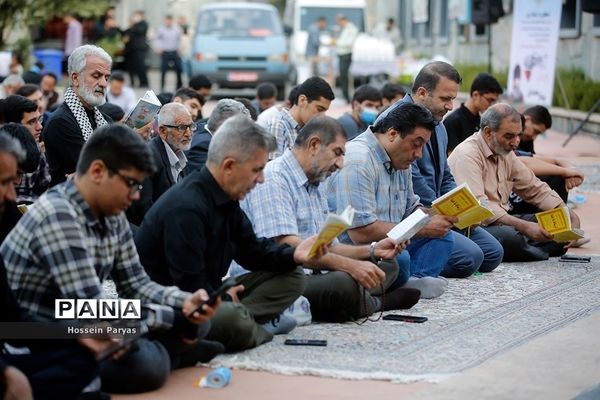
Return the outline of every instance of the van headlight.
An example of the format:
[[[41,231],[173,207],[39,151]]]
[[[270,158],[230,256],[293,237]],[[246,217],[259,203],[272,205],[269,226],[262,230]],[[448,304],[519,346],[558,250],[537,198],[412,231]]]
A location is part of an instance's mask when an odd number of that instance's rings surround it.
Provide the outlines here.
[[[202,53],[199,52],[195,53],[195,60],[199,62],[209,62],[216,61],[217,59],[217,55],[213,53]]]
[[[270,62],[276,62],[287,63],[289,60],[289,56],[287,53],[284,53],[280,54],[273,54],[268,56],[267,59]]]

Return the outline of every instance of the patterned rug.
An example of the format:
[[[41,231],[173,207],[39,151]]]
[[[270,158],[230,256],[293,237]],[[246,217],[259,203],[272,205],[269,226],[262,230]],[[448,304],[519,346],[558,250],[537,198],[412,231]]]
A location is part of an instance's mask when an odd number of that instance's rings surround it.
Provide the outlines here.
[[[350,379],[375,379],[399,382],[424,381],[438,381],[451,374],[475,366],[496,355],[516,347],[600,309],[600,257],[594,256],[591,263],[583,264],[560,263],[557,259],[533,263],[504,263],[493,273],[475,276],[461,280],[451,279],[448,291],[438,299],[421,301],[412,309],[403,313],[429,317],[428,321],[420,324],[390,321],[368,322],[361,326],[352,323],[338,324],[315,324],[297,328],[287,336],[276,336],[275,340],[258,348],[233,355],[220,356],[209,365],[224,365],[234,368],[266,371],[283,374],[301,374]],[[287,338],[327,339],[328,347],[285,346],[282,341]]]

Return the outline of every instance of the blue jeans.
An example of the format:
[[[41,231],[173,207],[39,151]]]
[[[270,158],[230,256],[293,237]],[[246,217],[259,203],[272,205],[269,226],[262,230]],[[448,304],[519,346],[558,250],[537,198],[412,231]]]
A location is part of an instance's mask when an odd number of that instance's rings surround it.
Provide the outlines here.
[[[393,290],[401,286],[407,282],[410,276],[410,268],[411,258],[409,253],[406,249],[400,253],[396,256],[396,260],[398,264],[399,268],[398,277],[394,283],[389,287],[388,292]]]
[[[445,266],[451,254],[454,244],[454,238],[452,231],[440,238],[425,238],[427,237],[412,238],[411,242],[405,251],[408,251],[410,255],[410,276],[422,277],[427,276],[438,277]]]
[[[484,272],[490,272],[496,268],[502,260],[503,254],[503,249],[500,243],[489,233],[480,227],[477,227],[471,230],[469,238],[462,233],[455,231],[450,231],[454,238],[454,246],[447,264],[440,274],[447,278],[465,278],[477,271]]]

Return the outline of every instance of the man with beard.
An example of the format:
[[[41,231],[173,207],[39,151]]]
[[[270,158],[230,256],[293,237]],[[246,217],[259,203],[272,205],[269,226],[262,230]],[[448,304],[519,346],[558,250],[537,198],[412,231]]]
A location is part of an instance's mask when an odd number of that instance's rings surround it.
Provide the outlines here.
[[[346,139],[342,126],[331,117],[317,116],[309,121],[299,132],[292,150],[287,149],[282,156],[268,163],[265,169],[265,182],[250,193],[241,205],[251,221],[257,235],[273,238],[280,243],[296,245],[303,239],[319,233],[326,219],[328,208],[323,182],[333,173],[342,168]],[[420,293],[417,289],[401,288],[390,290],[398,275],[398,264],[393,261],[398,252],[403,250],[405,243],[397,245],[391,238],[383,238],[372,245],[348,245],[337,242],[330,249],[330,253],[324,256],[319,266],[307,271],[306,281],[307,285],[304,294],[310,302],[313,319],[323,321],[341,322],[367,316],[377,311],[412,307],[419,299]],[[377,259],[385,260],[378,263]]]
[[[162,107],[158,116],[158,135],[149,142],[157,167],[156,171],[145,178],[140,195],[140,199],[127,210],[128,221],[136,225],[140,225],[145,214],[163,193],[185,176],[184,169],[188,163],[184,152],[190,149],[192,135],[196,125],[186,107],[179,103],[168,103]]]
[[[457,146],[447,160],[458,183],[467,182],[477,199],[485,203],[493,210],[494,216],[482,222],[482,226],[502,244],[504,251],[504,261],[527,261],[544,260],[551,256],[561,256],[575,243],[563,244],[553,242],[551,235],[537,224],[534,214],[509,215],[509,198],[512,191],[524,200],[534,205],[541,211],[565,206],[560,196],[545,183],[535,176],[533,172],[521,162],[514,152],[519,143],[519,137],[522,131],[521,116],[514,108],[507,104],[500,103],[489,108],[481,117],[481,130]],[[570,209],[570,216],[573,227],[580,228],[580,218]]]
[[[161,197],[148,212],[134,239],[141,261],[149,275],[158,282],[168,285],[176,285],[183,289],[204,288],[211,294],[219,287],[233,260],[253,272],[237,277],[237,285],[229,290],[217,314],[211,321],[210,338],[222,343],[229,352],[255,347],[272,339],[274,334],[287,332],[286,327],[275,318],[302,294],[304,287],[304,275],[298,265],[317,265],[326,248],[321,248],[316,258],[308,259],[308,253],[316,237],[303,241],[294,247],[256,236],[250,222],[238,203],[259,183],[264,182],[263,170],[269,153],[275,149],[275,139],[246,115],[238,115],[225,120],[211,141],[206,166],[199,171],[195,171]]]
[[[47,159],[50,167],[51,181],[51,187],[66,180],[66,176],[75,172],[80,151],[95,129],[112,121],[100,112],[97,107],[105,103],[105,94],[111,72],[112,59],[102,48],[91,45],[85,45],[79,47],[72,52],[68,60],[68,72],[70,83],[64,94],[64,101],[51,116],[42,133],[43,140],[45,144]]]

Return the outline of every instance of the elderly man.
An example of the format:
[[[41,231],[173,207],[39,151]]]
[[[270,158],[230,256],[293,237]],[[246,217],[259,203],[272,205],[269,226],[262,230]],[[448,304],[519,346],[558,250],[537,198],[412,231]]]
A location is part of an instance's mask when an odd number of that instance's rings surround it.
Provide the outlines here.
[[[55,299],[101,299],[106,297],[102,282],[110,276],[114,281],[120,298],[140,299],[148,313],[143,322],[154,328],[172,328],[165,332],[152,332],[159,341],[144,339],[137,340],[133,350],[129,352],[121,360],[105,364],[101,371],[103,390],[115,392],[139,392],[156,389],[164,383],[172,367],[192,365],[201,359],[207,360],[223,349],[219,344],[199,341],[209,329],[209,320],[217,308],[204,305],[204,313],[192,312],[208,297],[203,289],[190,294],[175,287],[162,286],[150,280],[140,263],[131,232],[123,212],[137,198],[140,185],[146,175],[154,170],[152,155],[146,143],[130,128],[120,124],[102,127],[84,145],[74,178],[49,190],[23,216],[1,246],[0,251],[5,263],[9,282],[21,306],[39,318],[55,320]]]
[[[420,105],[402,103],[388,112],[372,126],[348,144],[346,149],[345,166],[339,173],[331,178],[329,197],[329,208],[340,212],[349,204],[356,210],[352,228],[340,236],[343,242],[360,244],[371,243],[383,239],[393,227],[422,205],[413,191],[410,168],[412,162],[421,157],[425,144],[429,141],[435,126],[435,121],[429,111]],[[401,273],[397,283],[421,290],[421,298],[432,298],[440,296],[447,288],[447,280],[438,277],[449,257],[453,246],[453,237],[449,232],[452,224],[456,219],[435,214],[429,222],[411,241],[406,251],[399,254],[405,257],[410,255],[410,276]]]
[[[242,208],[252,222],[257,235],[272,238],[281,243],[296,245],[303,239],[318,233],[325,221],[327,213],[326,193],[320,184],[342,166],[346,140],[343,130],[339,123],[330,117],[317,116],[301,129],[292,150],[287,150],[282,156],[268,163],[265,169],[265,183],[252,191],[242,203]],[[402,251],[404,245],[397,245],[389,238],[382,238],[372,246],[364,245],[357,246],[335,243],[328,254],[323,257],[320,266],[312,269],[318,272],[306,276],[307,284],[304,294],[310,302],[313,320],[340,322],[367,316],[376,311],[411,307],[419,300],[420,292],[415,289],[401,288],[390,290],[398,275],[398,266],[393,260],[398,251]],[[378,263],[379,259],[387,260]]]
[[[447,152],[448,138],[445,127],[440,121],[448,111],[452,109],[452,101],[457,95],[461,78],[457,70],[449,64],[441,61],[434,61],[424,66],[418,74],[413,85],[412,93],[407,95],[397,105],[407,102],[413,102],[421,105],[428,109],[437,123],[435,130],[426,145],[422,157],[414,161],[412,167],[412,179],[414,191],[419,197],[422,204],[429,207],[435,199],[445,194],[456,187],[456,183],[447,164]],[[448,278],[465,278],[477,271],[484,272],[490,272],[498,266],[502,259],[502,246],[490,234],[479,228],[475,228],[465,231],[450,231],[455,241],[450,259],[440,274]]]
[[[566,246],[552,241],[552,236],[535,222],[535,218],[532,214],[518,215],[508,215],[510,193],[514,192],[524,200],[534,205],[540,210],[548,210],[565,205],[560,196],[547,185],[535,176],[533,172],[522,163],[514,152],[518,145],[522,129],[521,116],[514,108],[507,104],[500,103],[489,108],[481,117],[481,130],[458,145],[447,160],[458,183],[467,182],[476,197],[489,205],[494,212],[494,216],[483,222],[484,228],[501,243],[504,249],[504,261],[524,261],[543,260],[551,256],[558,256],[567,252]],[[574,227],[580,227],[579,217],[570,210],[571,221]]]
[[[300,243],[296,248],[256,236],[250,222],[238,203],[259,183],[264,181],[263,170],[267,161],[268,153],[274,149],[274,139],[247,116],[237,115],[225,121],[211,141],[206,168],[194,172],[160,198],[147,214],[136,236],[136,244],[142,262],[151,277],[164,284],[174,284],[184,289],[203,288],[212,293],[219,286],[233,260],[252,272],[238,277],[239,285],[229,290],[227,298],[211,322],[210,338],[224,344],[227,351],[236,351],[254,347],[272,339],[273,334],[286,332],[290,329],[274,319],[304,291],[304,276],[298,264],[316,265],[320,258],[308,259],[309,250],[315,238],[308,239]]]
[[[51,116],[42,133],[51,175],[51,186],[55,185],[66,180],[66,176],[75,172],[80,151],[95,129],[112,121],[102,114],[97,107],[105,103],[105,96],[111,69],[112,61],[109,55],[101,48],[91,45],[84,45],[74,50],[68,58],[68,67],[69,85],[64,94],[64,101]]]
[[[233,99],[221,99],[216,105],[207,122],[200,127],[193,137],[190,149],[186,154],[188,158],[188,165],[186,169],[187,174],[195,170],[199,170],[205,165],[209,147],[213,135],[225,120],[235,115],[243,114],[249,116],[249,112],[243,104]]]
[[[146,177],[143,183],[143,187],[140,193],[140,199],[127,210],[128,220],[135,225],[140,225],[146,213],[162,194],[185,176],[184,170],[187,164],[187,159],[184,152],[189,150],[193,131],[197,127],[184,104],[176,103],[168,103],[161,108],[158,117],[158,129],[159,135],[148,141],[157,167],[154,173]]]

